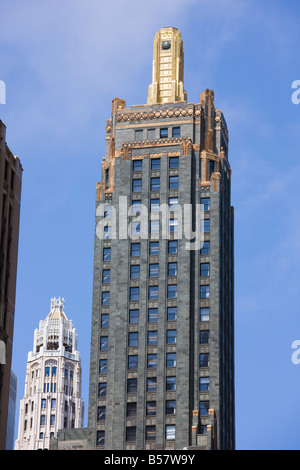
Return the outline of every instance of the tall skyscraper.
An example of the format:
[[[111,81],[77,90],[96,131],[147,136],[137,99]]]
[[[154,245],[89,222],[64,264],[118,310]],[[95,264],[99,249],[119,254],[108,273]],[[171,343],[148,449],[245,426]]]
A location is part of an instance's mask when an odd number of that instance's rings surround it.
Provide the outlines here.
[[[84,405],[81,396],[81,365],[79,352],[77,348],[77,336],[76,331],[71,320],[68,320],[64,311],[64,299],[52,298],[50,312],[45,320],[41,321],[39,327],[34,333],[33,351],[29,352],[26,373],[24,398],[20,402],[18,438],[15,445],[15,450],[26,450],[49,449],[51,439],[56,437],[58,429],[82,428],[83,424]]]
[[[8,420],[11,373],[11,367],[13,340],[15,305],[18,247],[20,208],[22,177],[22,166],[19,159],[12,154],[6,142],[6,127],[0,119],[0,214],[1,220],[0,245],[0,346],[5,358],[2,357],[0,361],[0,450],[6,449],[6,440]]]
[[[113,98],[111,118],[106,122],[106,151],[102,166],[102,181],[97,184],[96,203],[96,230],[94,254],[94,272],[88,427],[82,437],[85,448],[109,450],[165,450],[189,448],[207,449],[233,449],[235,444],[234,401],[234,308],[233,211],[230,200],[231,171],[228,159],[228,131],[222,111],[215,108],[213,91],[207,89],[201,93],[199,103],[189,103],[183,86],[184,50],[181,35],[177,29],[170,27],[159,30],[155,37],[153,51],[153,80],[149,88],[147,104],[127,107],[124,99]],[[56,448],[63,448],[63,434],[56,444]]]

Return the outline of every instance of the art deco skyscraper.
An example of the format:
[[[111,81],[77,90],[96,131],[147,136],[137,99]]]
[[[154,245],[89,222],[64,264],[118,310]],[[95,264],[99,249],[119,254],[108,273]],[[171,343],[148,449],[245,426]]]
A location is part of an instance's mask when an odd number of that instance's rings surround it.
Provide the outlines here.
[[[58,429],[82,428],[84,408],[81,396],[81,365],[79,352],[77,348],[77,336],[76,331],[71,320],[68,320],[64,311],[64,299],[52,298],[50,311],[46,319],[40,322],[39,329],[35,329],[33,351],[29,352],[27,365],[24,397],[21,401],[20,405],[18,438],[15,445],[15,450],[26,450],[49,449],[51,439],[56,437]]]

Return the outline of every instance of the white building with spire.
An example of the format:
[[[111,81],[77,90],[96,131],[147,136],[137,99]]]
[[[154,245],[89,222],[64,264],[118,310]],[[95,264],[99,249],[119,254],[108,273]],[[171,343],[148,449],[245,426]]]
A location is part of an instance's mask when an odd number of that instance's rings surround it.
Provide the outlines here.
[[[34,338],[33,351],[29,351],[26,374],[24,398],[20,402],[19,424],[18,437],[15,444],[15,450],[27,450],[50,449],[50,438],[56,437],[58,429],[77,428],[83,428],[84,404],[81,398],[81,364],[79,352],[77,348],[77,336],[76,331],[71,320],[68,320],[64,310],[64,299],[58,298],[52,298],[50,312],[45,320],[40,321],[39,328],[34,331]]]

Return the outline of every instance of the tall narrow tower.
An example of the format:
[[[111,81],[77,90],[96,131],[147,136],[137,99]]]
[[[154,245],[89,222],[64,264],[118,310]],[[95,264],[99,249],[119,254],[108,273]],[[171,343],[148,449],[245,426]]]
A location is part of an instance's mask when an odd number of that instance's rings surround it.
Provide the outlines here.
[[[82,428],[84,408],[81,396],[81,368],[79,352],[77,348],[77,335],[71,320],[68,320],[64,311],[64,299],[52,298],[50,312],[45,320],[41,321],[39,327],[34,333],[33,351],[29,352],[26,373],[24,397],[21,401],[20,406],[18,438],[15,445],[15,450],[33,450],[50,448],[50,439],[56,437],[58,429]]]

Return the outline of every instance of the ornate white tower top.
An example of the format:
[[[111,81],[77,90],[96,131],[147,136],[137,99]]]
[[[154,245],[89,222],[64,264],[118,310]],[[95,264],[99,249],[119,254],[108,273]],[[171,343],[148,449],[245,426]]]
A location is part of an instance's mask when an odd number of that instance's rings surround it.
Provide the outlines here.
[[[54,298],[51,299],[51,305],[50,312],[48,316],[52,319],[57,319],[62,318],[65,320],[67,320],[67,318],[64,312],[64,298],[61,299],[60,296],[58,299]]]

